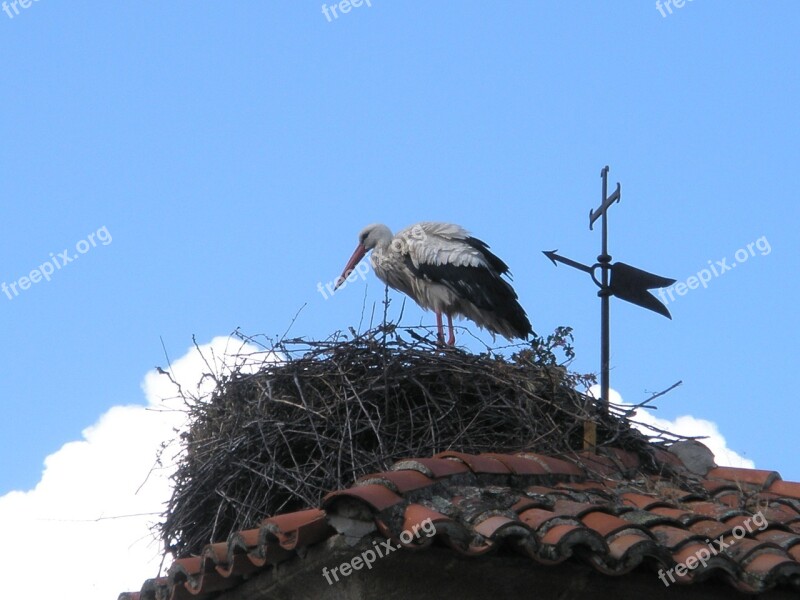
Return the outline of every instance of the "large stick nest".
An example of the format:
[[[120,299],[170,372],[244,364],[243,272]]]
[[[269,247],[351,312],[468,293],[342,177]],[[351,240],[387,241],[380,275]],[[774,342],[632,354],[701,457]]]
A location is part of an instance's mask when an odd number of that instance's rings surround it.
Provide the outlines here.
[[[632,428],[625,415],[597,411],[592,399],[574,389],[577,377],[556,362],[551,350],[564,342],[557,335],[518,346],[509,359],[493,352],[472,354],[454,349],[441,350],[415,332],[383,327],[348,340],[342,335],[323,342],[285,341],[273,348],[282,362],[267,362],[255,373],[238,370],[221,379],[209,398],[187,399],[190,429],[182,435],[185,448],[174,476],[174,491],[160,527],[166,550],[179,557],[199,552],[205,544],[225,540],[231,531],[253,527],[268,515],[317,506],[327,492],[349,486],[360,475],[385,470],[397,459],[428,456],[450,449],[471,453],[527,450],[555,454],[582,449],[584,421],[595,420],[599,445],[611,444],[647,455],[652,442]]]

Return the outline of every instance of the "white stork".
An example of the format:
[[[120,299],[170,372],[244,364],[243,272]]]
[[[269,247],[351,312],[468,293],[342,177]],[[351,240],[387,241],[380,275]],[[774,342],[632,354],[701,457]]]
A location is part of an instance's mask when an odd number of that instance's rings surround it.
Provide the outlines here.
[[[436,314],[439,344],[444,344],[442,314],[447,315],[449,331],[448,345],[455,345],[452,316],[461,316],[472,320],[479,326],[509,339],[526,337],[533,332],[529,320],[512,287],[502,276],[509,273],[507,264],[491,252],[487,244],[471,235],[459,225],[437,222],[422,222],[404,229],[394,236],[385,224],[373,224],[360,231],[358,245],[336,284],[337,289],[369,250],[373,250],[370,260],[377,277],[391,287],[410,296],[423,308],[433,310]]]

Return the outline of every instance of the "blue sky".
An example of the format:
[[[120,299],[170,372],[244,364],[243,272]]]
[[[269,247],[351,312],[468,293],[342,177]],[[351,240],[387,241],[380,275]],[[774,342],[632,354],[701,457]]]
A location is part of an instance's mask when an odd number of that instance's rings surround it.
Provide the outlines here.
[[[149,369],[166,364],[161,339],[173,361],[188,352],[193,334],[202,345],[239,327],[249,334],[281,335],[302,306],[290,334],[320,338],[358,323],[384,295],[373,274],[326,300],[316,287],[338,276],[363,226],[378,220],[396,229],[424,219],[454,221],[470,229],[510,264],[519,296],[539,334],[567,324],[575,328],[578,371],[598,370],[599,303],[588,277],[565,267],[554,268],[540,252],[548,249],[590,263],[600,250],[599,231],[588,231],[588,212],[599,203],[601,166],[611,165],[610,182],[622,182],[622,202],[610,210],[610,252],[617,259],[682,281],[761,240],[740,264],[669,303],[673,321],[615,300],[612,307],[612,386],[633,403],[681,379],[685,384],[658,402],[661,418],[689,415],[716,422],[731,449],[788,479],[799,480],[793,366],[797,363],[798,219],[798,3],[688,3],[663,18],[652,2],[370,2],[328,21],[317,2],[71,3],[38,0],[11,18],[0,11],[2,218],[0,282],[17,283],[18,295],[0,293],[3,347],[0,493],[32,489],[42,476],[43,462],[114,406],[145,403],[141,382]],[[66,249],[79,257],[23,290],[20,279]],[[403,324],[433,324],[433,316],[407,303]],[[393,293],[392,315],[399,314],[400,296]]]

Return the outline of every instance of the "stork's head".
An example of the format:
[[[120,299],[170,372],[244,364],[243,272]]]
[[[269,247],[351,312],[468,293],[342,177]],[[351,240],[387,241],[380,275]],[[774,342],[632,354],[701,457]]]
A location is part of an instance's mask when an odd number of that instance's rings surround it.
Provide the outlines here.
[[[337,280],[334,289],[337,289],[352,272],[358,263],[363,259],[367,252],[373,249],[378,245],[382,243],[388,244],[392,238],[391,230],[385,225],[381,224],[373,224],[364,228],[359,234],[359,242],[353,254],[347,264],[342,274]]]

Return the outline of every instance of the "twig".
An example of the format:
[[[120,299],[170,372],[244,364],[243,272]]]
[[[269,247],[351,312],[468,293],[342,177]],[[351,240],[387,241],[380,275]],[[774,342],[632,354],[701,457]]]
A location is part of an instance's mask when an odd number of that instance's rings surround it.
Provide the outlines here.
[[[679,386],[683,383],[681,379],[667,388],[657,393],[655,393],[649,398],[644,401],[629,408],[626,412],[627,415],[631,415],[639,408],[645,407],[649,403],[657,398],[662,396],[666,394]],[[654,411],[658,407],[647,407]]]

